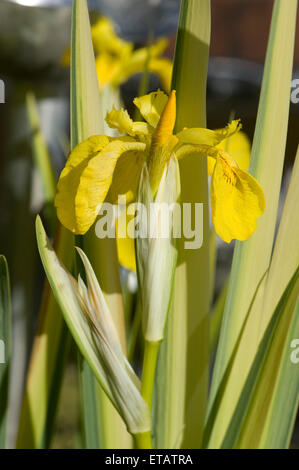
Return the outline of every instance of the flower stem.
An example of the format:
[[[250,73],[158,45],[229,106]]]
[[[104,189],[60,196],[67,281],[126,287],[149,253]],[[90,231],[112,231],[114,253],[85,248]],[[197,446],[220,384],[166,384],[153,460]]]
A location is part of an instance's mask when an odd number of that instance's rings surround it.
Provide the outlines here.
[[[158,353],[160,342],[152,342],[146,340],[145,343],[143,366],[142,378],[141,385],[141,394],[144,399],[148,405],[150,410],[152,409],[152,398],[153,394],[154,382],[157,360]]]
[[[134,435],[135,443],[135,447],[138,449],[152,449],[152,447],[151,432],[149,431],[147,432],[136,434]]]

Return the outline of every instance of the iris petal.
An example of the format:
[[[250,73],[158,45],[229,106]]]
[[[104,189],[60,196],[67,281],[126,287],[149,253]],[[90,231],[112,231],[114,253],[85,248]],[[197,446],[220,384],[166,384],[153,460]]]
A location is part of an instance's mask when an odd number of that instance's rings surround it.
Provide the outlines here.
[[[220,155],[217,159],[212,178],[211,187],[211,205],[212,219],[217,233],[225,242],[229,243],[232,239],[247,240],[255,230],[257,225],[257,218],[263,214],[265,207],[265,201],[262,189],[257,181],[248,173],[236,167],[231,166],[227,159]]]
[[[88,230],[95,220],[97,216],[101,205],[105,199],[110,187],[115,167],[119,158],[129,152],[139,150],[143,152],[146,144],[117,140],[109,143],[109,138],[101,136],[91,137],[91,138],[77,146],[71,154],[65,168],[62,172],[58,184],[58,191],[55,201],[58,217],[62,224],[74,233],[83,234]]]
[[[159,121],[162,113],[168,100],[168,96],[160,90],[148,94],[134,99],[134,103],[139,110],[144,119],[155,129]]]
[[[114,129],[117,129],[120,134],[127,134],[131,136],[140,135],[148,135],[150,131],[148,125],[142,122],[134,122],[130,117],[127,111],[123,109],[117,110],[113,106],[113,109],[109,112],[107,112],[105,120],[109,126]]]
[[[240,131],[232,135],[227,139],[223,140],[217,147],[225,151],[231,155],[237,164],[239,168],[243,170],[247,170],[249,166],[250,159],[251,149],[250,141],[248,137],[244,132]]]
[[[224,140],[231,136],[240,130],[241,126],[239,120],[235,120],[230,123],[224,128],[219,130],[211,130],[203,128],[191,128],[185,129],[178,133],[177,137],[181,143],[188,144],[208,146],[214,147]]]
[[[132,151],[124,154],[117,162],[113,175],[111,186],[107,196],[107,200],[113,203],[117,202],[118,195],[126,195],[126,202],[129,203],[133,201],[136,195],[140,176],[144,163],[146,160],[146,154],[139,151]]]

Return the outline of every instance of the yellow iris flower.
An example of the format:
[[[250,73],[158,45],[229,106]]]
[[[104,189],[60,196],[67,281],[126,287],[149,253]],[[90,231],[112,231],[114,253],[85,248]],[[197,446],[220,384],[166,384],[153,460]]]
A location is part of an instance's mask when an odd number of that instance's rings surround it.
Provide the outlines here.
[[[162,87],[168,92],[170,89],[173,63],[168,59],[161,56],[167,46],[168,42],[165,38],[159,40],[149,47],[145,47],[134,50],[134,44],[126,41],[117,36],[113,24],[109,19],[102,17],[91,28],[92,39],[96,55],[96,67],[99,85],[101,90],[107,85],[117,86],[125,82],[134,74],[143,72],[146,68],[151,72],[155,73],[160,78]],[[64,55],[62,62],[63,65],[68,66],[70,62],[70,50],[68,49]]]
[[[173,132],[176,116],[176,91],[172,91],[169,98],[161,90],[135,99],[134,102],[146,122],[134,122],[125,109],[117,110],[113,108],[106,116],[106,121],[111,128],[117,129],[120,135],[127,134],[123,137],[93,136],[80,144],[72,151],[60,176],[55,203],[59,220],[63,225],[76,234],[84,234],[93,224],[104,201],[116,203],[119,195],[126,195],[127,203],[134,201],[141,171],[145,162],[147,162],[153,194],[156,193],[165,166],[173,153],[178,160],[192,154],[197,158],[208,158],[208,170],[211,175],[211,213],[216,232],[227,243],[233,239],[244,240],[248,239],[256,229],[257,218],[261,216],[265,207],[263,190],[253,176],[243,169],[248,166],[248,159],[240,159],[241,168],[236,160],[225,149],[223,142],[231,136],[236,135],[241,127],[239,120],[234,120],[223,129],[214,131],[201,128],[183,129],[174,136]]]
[[[239,131],[221,142],[217,147],[229,153],[237,163],[242,170],[247,170],[249,166],[251,150],[250,140],[244,132]],[[117,238],[117,245],[119,261],[121,265],[130,270],[136,272],[135,245],[134,240],[128,236],[125,238]],[[127,224],[134,216],[132,215],[127,215],[123,210],[116,221],[116,234],[117,230],[118,220],[126,217]],[[212,174],[216,160],[209,157],[208,164],[209,175]],[[124,220],[120,223],[124,226]]]

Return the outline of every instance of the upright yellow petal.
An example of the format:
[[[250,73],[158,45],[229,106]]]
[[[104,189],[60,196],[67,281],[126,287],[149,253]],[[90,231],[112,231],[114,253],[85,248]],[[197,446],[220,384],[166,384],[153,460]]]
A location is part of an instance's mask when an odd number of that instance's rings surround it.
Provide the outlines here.
[[[117,140],[109,143],[109,139],[104,136],[95,136],[80,144],[73,150],[64,169],[61,174],[57,187],[58,191],[55,200],[55,205],[57,208],[57,214],[59,219],[63,225],[74,233],[83,234],[88,230],[95,220],[97,216],[102,203],[104,201],[111,184],[113,174],[117,161],[121,156],[136,150],[144,151],[146,144]]]
[[[160,119],[162,113],[168,100],[168,96],[161,90],[156,91],[148,94],[134,99],[133,101],[135,105],[139,110],[144,119],[153,127],[156,128]]]
[[[177,134],[180,143],[176,152],[178,160],[193,153],[201,153],[207,155],[208,159],[208,174],[212,176],[214,169],[218,152],[222,150],[231,156],[233,161],[243,170],[248,170],[250,158],[251,148],[249,139],[245,133],[236,131],[238,121],[233,121],[234,124],[225,130],[218,130],[214,131],[207,129],[196,128],[192,129],[185,129]],[[219,143],[219,139],[223,137],[224,133],[230,133],[233,132],[228,138],[226,138]]]
[[[234,120],[225,127],[225,128],[217,130],[211,130],[203,128],[191,128],[185,129],[178,133],[177,137],[181,143],[185,144],[200,145],[204,145],[213,147],[217,146],[221,142],[231,136],[237,132],[241,129],[241,125],[239,120]]]
[[[229,243],[232,239],[247,240],[255,230],[257,225],[257,218],[263,214],[265,207],[265,201],[263,191],[258,182],[248,173],[236,167],[230,165],[226,155],[222,154],[217,159],[212,177],[211,186],[211,205],[212,219],[217,233],[225,242]]]
[[[220,142],[221,141],[229,137],[240,131],[242,127],[242,125],[239,118],[230,122],[225,128],[214,131],[218,136]]]
[[[114,129],[117,129],[120,134],[127,134],[131,136],[140,135],[147,135],[151,132],[147,124],[148,123],[140,122],[134,122],[130,117],[127,111],[123,109],[117,110],[113,107],[113,109],[109,112],[107,112],[105,120],[109,126]]]

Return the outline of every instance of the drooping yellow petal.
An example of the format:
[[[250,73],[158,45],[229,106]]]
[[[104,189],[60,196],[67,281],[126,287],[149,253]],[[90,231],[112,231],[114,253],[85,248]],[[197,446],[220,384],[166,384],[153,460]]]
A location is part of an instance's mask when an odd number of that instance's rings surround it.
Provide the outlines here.
[[[215,130],[215,131],[203,128],[191,128],[185,129],[178,133],[177,137],[181,143],[185,144],[200,145],[204,145],[214,147],[221,143],[220,142],[236,133],[241,129],[241,125],[239,120],[235,120],[230,123],[224,128],[219,130]]]
[[[156,128],[160,119],[162,113],[168,100],[168,96],[161,90],[156,91],[140,97],[135,98],[133,101],[135,105],[139,110],[144,119],[153,127]]]
[[[113,106],[113,109],[109,112],[107,112],[105,119],[110,128],[117,129],[120,134],[127,134],[131,136],[140,135],[147,135],[151,132],[147,124],[148,123],[140,122],[134,122],[130,117],[127,111],[123,109],[117,110]]]
[[[72,170],[82,164],[82,168],[87,165],[89,160],[95,156],[109,144],[109,137],[102,135],[96,135],[92,136],[75,147],[70,154],[66,162],[65,167],[61,174],[60,179],[62,176],[65,169]]]
[[[76,232],[75,199],[82,172],[87,166],[90,160],[100,153],[103,148],[110,142],[107,136],[94,136],[76,146],[73,151],[72,151],[60,176],[57,187],[57,192],[55,200],[55,205],[57,208],[57,215],[62,224],[70,230]]]
[[[55,200],[55,205],[57,208],[57,214],[59,219],[63,225],[74,233],[83,234],[88,230],[95,220],[110,187],[114,170],[118,159],[122,156],[135,151],[139,151],[143,152],[146,145],[141,143],[116,140],[110,143],[108,138],[104,136],[94,136],[80,144],[73,150],[64,169],[61,174],[57,187],[58,191]]]
[[[172,136],[176,118],[176,91],[173,89],[164,108],[157,126],[152,138],[152,150],[154,151],[156,148],[161,147],[166,143],[171,136]]]
[[[231,166],[225,155],[223,154],[217,158],[212,178],[211,185],[211,206],[212,218],[216,232],[225,242],[229,243],[232,239],[247,240],[255,230],[257,225],[257,218],[263,214],[265,207],[265,200],[263,191],[258,182],[248,173],[236,167]]]

